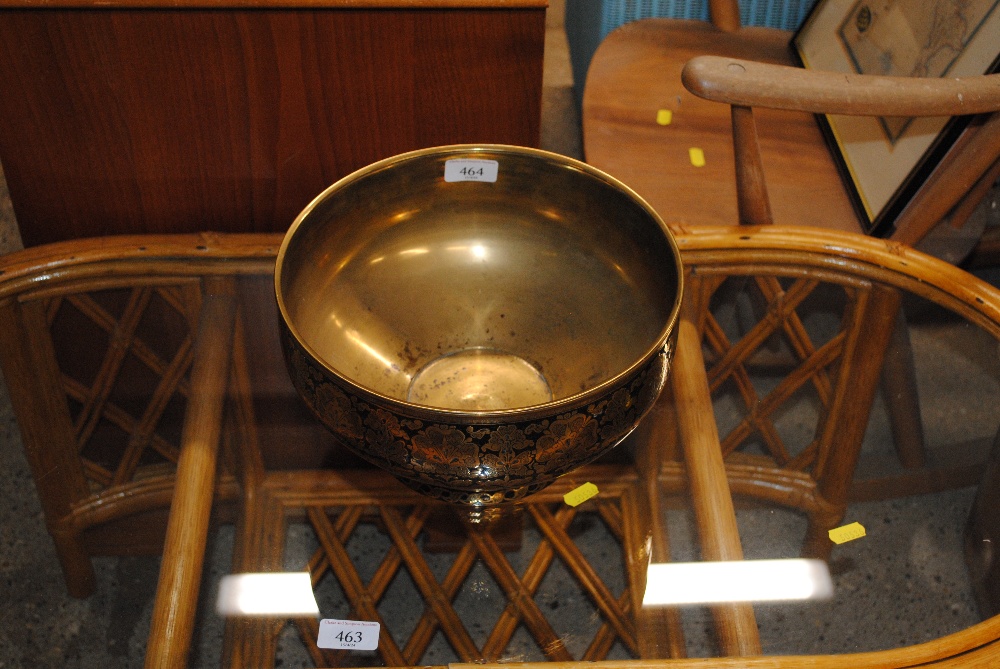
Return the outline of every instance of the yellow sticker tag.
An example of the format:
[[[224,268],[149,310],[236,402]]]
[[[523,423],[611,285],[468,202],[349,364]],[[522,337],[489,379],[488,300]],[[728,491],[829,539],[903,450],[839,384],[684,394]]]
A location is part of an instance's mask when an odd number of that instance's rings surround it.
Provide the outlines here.
[[[587,482],[564,495],[564,500],[567,505],[575,507],[595,496],[599,492],[597,487],[594,483]]]
[[[696,147],[691,147],[689,150],[689,156],[691,164],[696,167],[702,167],[706,165],[703,149]]]
[[[672,120],[672,111],[667,109],[658,109],[656,117],[656,121],[658,125],[665,126],[670,124]]]
[[[866,530],[858,521],[853,523],[836,528],[829,531],[829,536],[832,541],[837,544],[841,544],[850,541],[866,536]]]

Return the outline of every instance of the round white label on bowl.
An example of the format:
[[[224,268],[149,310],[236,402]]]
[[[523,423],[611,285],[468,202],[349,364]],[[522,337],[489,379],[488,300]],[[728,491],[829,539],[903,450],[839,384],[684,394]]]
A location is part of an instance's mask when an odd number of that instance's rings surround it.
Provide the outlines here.
[[[498,176],[498,162],[494,160],[482,159],[452,159],[445,162],[444,178],[446,182],[474,181],[495,183]]]

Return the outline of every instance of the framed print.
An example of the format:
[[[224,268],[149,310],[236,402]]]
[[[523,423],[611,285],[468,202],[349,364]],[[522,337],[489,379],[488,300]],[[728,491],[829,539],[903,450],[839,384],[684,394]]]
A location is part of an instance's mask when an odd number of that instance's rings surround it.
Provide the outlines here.
[[[1000,59],[1000,0],[820,0],[792,39],[793,47],[802,65],[809,69],[892,76],[955,77],[985,74],[995,70]],[[863,226],[869,234],[880,235],[891,233],[894,219],[961,133],[970,118],[886,118],[828,115],[819,119],[851,192]]]

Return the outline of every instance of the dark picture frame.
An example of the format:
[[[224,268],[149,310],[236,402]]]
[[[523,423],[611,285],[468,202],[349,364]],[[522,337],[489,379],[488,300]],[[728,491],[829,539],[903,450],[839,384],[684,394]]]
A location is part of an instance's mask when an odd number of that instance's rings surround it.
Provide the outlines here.
[[[800,64],[807,69],[896,76],[970,76],[994,72],[1000,65],[1000,0],[970,0],[961,12],[955,3],[937,0],[819,0],[793,37],[791,47]],[[819,122],[844,178],[864,231],[874,236],[891,235],[895,220],[949,149],[960,138],[971,117],[910,119],[819,115]]]

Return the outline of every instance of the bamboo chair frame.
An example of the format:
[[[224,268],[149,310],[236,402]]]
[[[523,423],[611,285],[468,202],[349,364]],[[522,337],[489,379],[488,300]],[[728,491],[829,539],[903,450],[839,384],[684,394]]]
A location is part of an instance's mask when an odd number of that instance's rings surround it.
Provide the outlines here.
[[[272,271],[274,250],[253,237],[227,238],[224,250],[217,247],[211,237],[193,235],[182,238],[146,237],[122,238],[108,244],[98,241],[74,241],[22,251],[5,257],[0,281],[0,361],[49,530],[71,595],[84,598],[96,587],[91,556],[113,552],[115,539],[127,539],[131,529],[145,524],[148,513],[169,508],[161,571],[154,608],[149,658],[168,654],[185,658],[191,637],[212,505],[237,499],[239,487],[231,467],[217,475],[236,326],[234,274]],[[72,309],[107,333],[107,347],[92,378],[82,380],[61,369],[51,333],[64,308]],[[155,388],[137,417],[113,393],[130,372],[125,360],[131,356],[156,377]],[[165,358],[157,330],[140,333],[140,327],[157,295],[185,329],[176,347]],[[118,428],[128,437],[111,467],[87,453],[101,422]],[[175,394],[188,406],[177,444],[160,433],[160,422]],[[116,292],[128,293],[120,312],[97,296]],[[180,262],[170,256],[181,245],[190,257]],[[147,451],[154,451],[159,462],[148,463]],[[107,537],[106,527],[122,526]],[[149,536],[141,549],[148,550]]]
[[[156,429],[169,403],[176,398],[197,406],[219,391],[207,380],[195,384],[186,376],[200,348],[195,335],[202,317],[203,289],[217,290],[202,281],[206,266],[222,277],[253,269],[267,273],[271,260],[256,244],[250,256],[239,258],[240,248],[209,251],[207,237],[193,236],[186,239],[191,250],[204,249],[203,256],[223,255],[228,261],[200,264],[192,257],[185,263],[165,261],[160,242],[176,247],[176,240],[153,237],[125,238],[111,245],[100,242],[67,242],[7,255],[0,278],[0,358],[29,461],[71,595],[86,597],[95,587],[89,556],[115,552],[113,543],[127,537],[128,532],[105,538],[98,531],[109,523],[169,506],[174,491],[175,465],[182,451],[180,444],[168,442]],[[93,377],[82,382],[60,370],[50,331],[61,307],[70,307],[106,333],[107,348]],[[159,379],[147,405],[134,417],[110,396],[129,356],[136,358]],[[187,329],[174,350],[165,353],[136,331],[154,297],[167,305]],[[87,457],[87,446],[102,421],[123,432],[128,446],[109,467]],[[127,303],[118,315],[91,297],[96,292],[113,290],[128,291]],[[220,477],[218,495],[223,500],[237,499],[239,486],[228,471]],[[160,463],[142,465],[143,451],[156,451]],[[205,430],[194,425],[182,441],[189,444]],[[227,328],[214,324],[211,339]],[[79,403],[74,416],[69,403]]]
[[[287,520],[306,517],[319,528],[324,552],[313,559],[317,571],[332,569],[347,531],[365,515],[377,518],[395,538],[393,553],[375,583],[361,584],[345,564],[336,572],[359,612],[370,611],[373,597],[399,565],[422,573],[413,539],[427,518],[426,502],[375,470],[267,471],[255,447],[253,414],[245,374],[248,357],[240,320],[230,300],[232,280],[271,273],[279,238],[274,235],[194,236],[190,235],[69,242],[11,254],[0,267],[0,310],[11,316],[0,330],[0,355],[49,526],[57,545],[70,537],[82,550],[60,550],[68,580],[87,570],[69,559],[88,561],[81,533],[87,523],[133,514],[153,505],[173,505],[146,666],[184,666],[200,575],[208,502],[237,498],[242,504],[234,569],[279,569]],[[832,490],[842,491],[854,463],[851,445],[837,447],[839,464],[827,466],[820,479],[787,469],[726,461],[711,415],[711,378],[699,353],[707,322],[701,299],[719,274],[766,276],[777,271],[795,281],[825,280],[843,283],[856,293],[891,300],[900,292],[910,292],[952,311],[1000,340],[1000,292],[956,268],[895,243],[835,232],[767,226],[696,230],[677,237],[691,287],[681,327],[671,391],[636,433],[636,466],[610,463],[588,466],[534,497],[527,510],[548,538],[538,566],[558,555],[580,578],[606,619],[585,657],[597,660],[612,639],[620,639],[645,661],[595,662],[601,667],[704,666],[705,660],[686,660],[669,610],[640,611],[644,566],[650,556],[669,560],[669,541],[657,519],[664,492],[691,491],[705,559],[739,559],[742,553],[733,515],[732,494],[771,490],[769,501],[807,508]],[[192,333],[191,395],[205,400],[188,411],[179,466],[156,482],[153,494],[143,479],[67,500],[67,486],[55,483],[56,473],[88,489],[67,402],[76,386],[62,384],[56,360],[46,341],[43,316],[53,300],[100,289],[179,283],[189,287],[195,315],[187,321]],[[988,666],[1000,648],[1000,619],[994,618],[962,632],[910,648],[843,656],[712,659],[711,666],[832,667]],[[598,482],[603,494],[593,508],[622,539],[631,576],[623,593],[609,593],[564,535],[569,511],[560,504],[560,495],[587,478]],[[497,645],[519,620],[545,630],[544,614],[529,602],[540,572],[511,578],[491,535],[470,533],[463,554],[487,559],[513,606],[496,633]],[[273,658],[274,622],[237,621],[227,629],[227,659],[238,666],[266,666]],[[424,574],[416,578],[429,608],[420,623],[422,637],[435,628],[446,628],[455,645],[463,648],[462,633],[449,604],[457,576],[442,584]],[[744,656],[760,653],[751,607],[719,606],[715,613],[724,652]],[[414,648],[392,653],[400,665],[416,665]],[[553,661],[539,666],[567,663],[557,643],[546,646]],[[853,360],[841,365],[872,364],[856,346]],[[464,641],[471,662],[485,656]],[[216,457],[226,476],[212,477]],[[317,652],[319,664],[339,659]],[[101,507],[96,517],[80,510]],[[870,387],[877,374],[868,369]],[[310,635],[308,622],[297,622]]]

